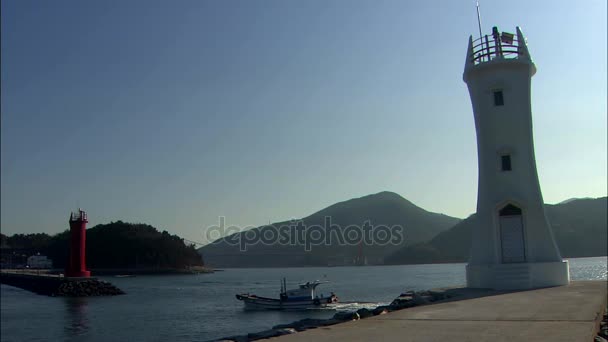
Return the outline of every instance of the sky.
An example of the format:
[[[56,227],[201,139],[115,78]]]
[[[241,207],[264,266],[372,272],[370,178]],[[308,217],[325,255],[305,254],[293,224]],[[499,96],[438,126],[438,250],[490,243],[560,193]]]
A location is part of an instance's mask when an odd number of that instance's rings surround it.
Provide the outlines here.
[[[118,220],[147,223],[191,240],[205,242],[204,231],[225,216],[227,225],[254,226],[306,216],[336,202],[383,191],[394,191],[426,210],[463,218],[475,212],[477,188],[477,153],[472,107],[462,75],[469,35],[479,35],[475,1],[331,0],[134,0],[82,1],[4,0],[1,6],[1,229],[4,234],[46,232],[52,234],[68,229],[69,212],[81,206],[88,212],[89,226]],[[539,178],[545,202],[555,203],[574,197],[601,197],[607,193],[607,1],[480,1],[483,32],[490,33],[492,25],[511,33],[520,25],[538,70],[532,81],[533,130]]]

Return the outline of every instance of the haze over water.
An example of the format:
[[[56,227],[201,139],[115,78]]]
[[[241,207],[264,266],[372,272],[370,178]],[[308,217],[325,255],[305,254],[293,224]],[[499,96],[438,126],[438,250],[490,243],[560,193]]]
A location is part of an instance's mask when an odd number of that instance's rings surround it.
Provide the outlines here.
[[[235,299],[234,294],[245,292],[274,297],[278,296],[280,278],[285,276],[291,286],[301,281],[316,280],[328,280],[332,282],[318,288],[323,293],[335,292],[342,302],[365,302],[369,304],[346,304],[341,308],[348,309],[386,304],[401,293],[408,290],[418,290],[461,285],[465,283],[465,264],[438,264],[434,265],[408,265],[398,266],[267,269],[228,269],[223,272],[190,276],[141,276],[130,278],[105,278],[127,292],[125,296],[81,298],[56,298],[37,295],[5,285],[1,285],[1,341],[45,341],[52,340],[105,341],[202,341],[228,336],[264,330],[278,324],[287,323],[304,318],[329,318],[335,311],[284,312],[272,311],[244,311],[241,303]],[[572,280],[607,279],[607,257],[569,259]]]

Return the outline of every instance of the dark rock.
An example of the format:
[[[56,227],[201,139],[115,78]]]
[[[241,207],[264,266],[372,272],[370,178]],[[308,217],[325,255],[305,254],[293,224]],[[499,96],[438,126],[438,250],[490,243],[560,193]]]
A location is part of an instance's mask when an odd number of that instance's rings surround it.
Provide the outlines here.
[[[337,312],[333,317],[333,319],[341,321],[348,321],[357,320],[360,318],[358,313],[356,312]]]
[[[304,319],[297,322],[298,323],[296,327],[293,328],[297,331],[302,331],[316,328],[323,325],[323,322],[326,320],[320,319],[312,319],[306,318],[308,319]]]
[[[297,322],[301,325],[318,325],[323,321],[325,320],[321,319],[316,319],[310,318],[306,318],[299,321]]]
[[[379,306],[372,310],[372,314],[375,316],[376,315],[381,315],[385,314],[389,312],[389,310],[387,306]]]
[[[292,334],[298,332],[295,329],[291,328],[286,328],[282,329],[277,329],[278,332],[279,330],[280,335],[285,335]]]
[[[594,342],[608,342],[608,307],[607,305],[606,312],[603,316],[603,320],[600,322],[599,327],[599,331],[595,337]]]
[[[415,306],[414,297],[409,295],[401,295],[392,301],[389,306],[389,310],[392,311],[399,310],[410,307]]]
[[[432,292],[428,291],[421,291],[419,292],[409,291],[404,293],[403,293],[398,297],[393,300],[389,306],[389,310],[393,311],[411,307],[421,305],[427,304],[436,300]]]
[[[344,322],[343,321],[335,319],[331,318],[333,319],[329,319],[323,320],[320,325],[321,326],[329,326],[334,325],[340,323]]]
[[[107,282],[100,281],[95,279],[87,280],[69,280],[63,280],[52,294],[56,296],[81,297],[90,296],[100,296],[124,294],[124,292],[111,284]]]
[[[398,303],[402,303],[406,302],[413,301],[414,296],[412,295],[405,295],[403,294],[393,300],[393,303],[398,302]]]
[[[294,328],[295,325],[293,324],[296,322],[291,322],[293,323],[282,324],[276,325],[271,328],[273,329],[290,329]]]
[[[434,301],[444,300],[450,298],[450,297],[445,291],[439,290],[435,290],[437,291],[428,291],[430,296],[433,297],[431,301],[435,302]]]
[[[360,319],[365,319],[365,318],[373,316],[373,313],[369,310],[365,308],[362,308],[356,311],[356,312],[359,316]]]
[[[321,319],[317,319],[308,318],[300,320],[291,323],[276,325],[271,328],[275,330],[286,329],[294,329],[297,331],[301,331],[316,328],[320,326],[330,325],[332,324],[327,324],[329,320]]]
[[[221,339],[217,340],[214,340],[214,342],[247,342],[250,340],[247,335],[238,335],[240,336],[235,336],[225,337]]]
[[[427,304],[430,302],[431,296],[427,294],[420,294],[416,293],[413,297],[413,301],[415,305],[422,305]]]
[[[269,329],[271,330],[267,330],[255,333],[250,333],[247,335],[248,339],[253,341],[261,339],[266,339],[279,336],[281,335],[280,330]]]

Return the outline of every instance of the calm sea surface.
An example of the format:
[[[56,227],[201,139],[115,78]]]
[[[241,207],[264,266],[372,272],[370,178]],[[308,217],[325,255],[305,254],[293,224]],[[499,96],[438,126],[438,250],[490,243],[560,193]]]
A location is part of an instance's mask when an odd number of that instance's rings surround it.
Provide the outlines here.
[[[343,309],[371,306],[388,303],[404,290],[421,290],[440,287],[463,285],[465,281],[465,264],[428,265],[272,269],[230,269],[212,274],[171,276],[141,276],[129,278],[101,277],[126,291],[127,295],[112,297],[82,298],[56,298],[37,295],[1,284],[1,341],[46,341],[50,340],[107,341],[204,341],[216,338],[268,329],[277,324],[286,323],[306,317],[324,318],[332,316],[334,311],[327,310],[303,312],[243,311],[241,303],[234,298],[235,293],[249,292],[278,298],[279,279],[285,275],[289,284],[316,279],[332,281],[319,287],[320,292],[327,294],[333,290],[342,301],[355,302],[360,304],[344,304]],[[607,257],[570,259],[570,271],[572,280],[607,279]]]

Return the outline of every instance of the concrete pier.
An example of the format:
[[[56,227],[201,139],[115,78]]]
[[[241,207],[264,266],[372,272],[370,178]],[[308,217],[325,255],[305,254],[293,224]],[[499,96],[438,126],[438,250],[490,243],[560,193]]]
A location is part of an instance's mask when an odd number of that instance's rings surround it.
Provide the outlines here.
[[[79,297],[116,295],[125,293],[108,282],[97,280],[99,279],[88,277],[64,277],[56,274],[38,273],[34,271],[26,272],[8,271],[2,270],[0,273],[0,283],[16,287],[33,292],[38,294],[52,296],[62,296]]]
[[[415,307],[365,319],[305,331],[289,335],[278,337],[276,341],[287,342],[312,341],[322,342],[349,341],[370,341],[374,340],[410,342],[457,341],[490,341],[494,342],[539,341],[563,342],[582,341],[593,341],[607,303],[607,281],[575,281],[565,286],[498,294],[490,296]]]

